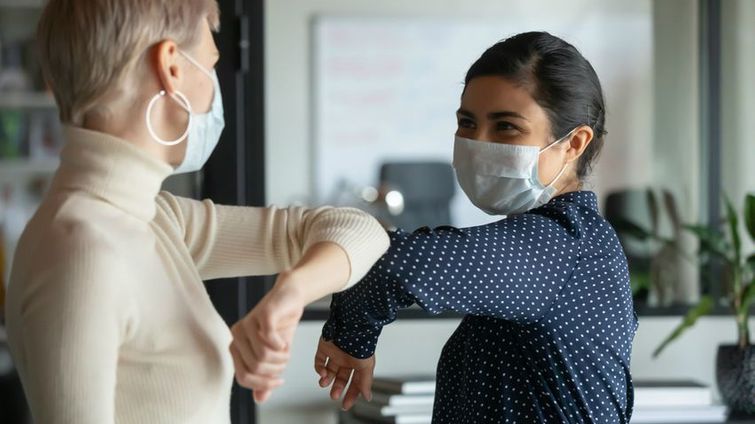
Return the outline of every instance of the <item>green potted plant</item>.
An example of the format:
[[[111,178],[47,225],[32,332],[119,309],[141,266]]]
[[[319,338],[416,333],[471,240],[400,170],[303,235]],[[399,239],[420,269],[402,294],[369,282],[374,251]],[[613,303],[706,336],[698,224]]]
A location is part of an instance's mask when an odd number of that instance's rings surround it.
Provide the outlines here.
[[[745,251],[742,243],[743,237],[740,230],[740,217],[729,200],[724,198],[725,208],[725,218],[721,227],[701,225],[683,225],[684,229],[691,232],[698,238],[700,243],[699,255],[703,263],[715,264],[716,275],[708,281],[713,284],[720,284],[721,292],[725,294],[727,303],[735,319],[737,331],[737,343],[730,345],[720,345],[717,352],[716,367],[717,384],[723,400],[729,408],[733,416],[755,416],[755,346],[751,345],[748,321],[751,303],[755,300],[755,251]],[[667,346],[695,324],[699,318],[710,313],[716,303],[709,294],[701,297],[697,305],[690,309],[681,322],[658,347],[652,355],[656,358]],[[656,239],[668,245],[673,245],[677,241],[660,237],[657,232],[649,231],[631,222],[623,222],[618,229],[641,239]],[[745,197],[743,213],[741,217],[751,240],[755,241],[755,196],[750,194]]]

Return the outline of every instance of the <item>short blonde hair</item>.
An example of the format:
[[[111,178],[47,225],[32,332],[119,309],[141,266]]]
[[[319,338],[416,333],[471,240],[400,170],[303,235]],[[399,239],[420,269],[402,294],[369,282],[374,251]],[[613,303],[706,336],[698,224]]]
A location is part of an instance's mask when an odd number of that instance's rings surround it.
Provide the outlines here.
[[[40,63],[44,77],[52,90],[59,108],[60,118],[64,123],[81,124],[86,113],[111,90],[119,90],[132,69],[150,46],[162,40],[171,39],[184,48],[194,46],[200,39],[200,24],[204,18],[216,32],[219,26],[219,12],[216,0],[49,0],[38,25],[37,36]]]

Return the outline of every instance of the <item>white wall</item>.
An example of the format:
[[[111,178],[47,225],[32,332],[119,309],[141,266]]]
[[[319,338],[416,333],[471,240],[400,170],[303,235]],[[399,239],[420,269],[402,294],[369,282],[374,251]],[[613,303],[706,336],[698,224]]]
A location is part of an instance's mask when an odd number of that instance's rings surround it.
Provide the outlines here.
[[[338,0],[313,1],[309,0],[270,0],[265,3],[266,35],[265,45],[266,97],[266,187],[269,203],[307,202],[311,198],[312,156],[311,93],[310,79],[311,49],[310,31],[312,19],[319,15],[410,17],[455,17],[490,21],[491,17],[504,16],[510,20],[530,21],[547,13],[550,20],[555,16],[578,25],[581,21],[619,14],[627,18],[647,22],[648,31],[652,31],[650,17],[652,13],[650,0],[628,2],[621,0],[574,0],[567,2],[552,0],[518,1],[484,0],[469,1],[453,0],[415,0],[410,2],[399,0],[370,1]],[[621,72],[606,72],[601,76],[604,84],[617,88],[607,92],[609,138],[592,180],[592,187],[600,193],[626,186],[628,181],[639,187],[647,185],[651,179],[652,131],[652,75],[648,68],[652,59],[649,55],[647,62],[622,64],[619,68],[630,70],[636,67],[640,76],[645,75],[645,79],[623,77]],[[632,42],[625,45],[604,46],[613,55],[617,49],[634,47]],[[508,34],[506,27],[502,25],[501,38]],[[605,31],[611,31],[612,27],[606,23]],[[442,45],[437,52],[443,54]],[[449,111],[450,120],[454,111]]]
[[[722,29],[722,41],[723,45],[722,58],[722,150],[723,166],[722,171],[723,189],[740,212],[743,205],[743,199],[746,193],[755,193],[755,118],[755,81],[752,77],[755,58],[755,2],[748,0],[730,0],[722,3],[722,18],[726,23]],[[755,244],[746,235],[742,245],[751,252]],[[741,223],[741,229],[745,235],[744,223]]]
[[[700,163],[702,146],[701,128],[699,124],[700,108],[699,35],[698,8],[696,3],[685,0],[662,0],[653,2],[654,28],[654,107],[653,120],[654,132],[652,178],[655,186],[673,193],[681,221],[686,222],[699,222],[702,202],[700,194],[703,181]],[[678,237],[685,251],[667,259],[674,262],[677,278],[665,280],[666,284],[673,285],[674,300],[694,303],[700,298],[699,269],[696,263],[689,261],[687,257],[694,257],[698,247],[695,237],[687,232],[682,232]],[[664,225],[668,230],[665,235],[671,236],[670,221],[667,214],[661,214],[660,218],[669,225]]]
[[[694,221],[698,219],[700,200],[700,147],[701,141],[699,119],[700,108],[698,36],[698,13],[696,3],[685,0],[662,0],[653,2],[655,47],[654,56],[654,136],[657,141],[653,145],[653,167],[654,179],[676,193],[686,220]]]

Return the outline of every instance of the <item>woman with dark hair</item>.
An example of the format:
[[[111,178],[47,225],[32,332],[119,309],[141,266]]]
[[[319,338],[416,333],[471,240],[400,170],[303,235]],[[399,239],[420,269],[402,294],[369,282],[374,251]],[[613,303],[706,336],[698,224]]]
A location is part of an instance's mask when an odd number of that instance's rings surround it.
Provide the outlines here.
[[[595,193],[581,189],[604,142],[605,105],[600,83],[592,66],[572,45],[548,33],[534,32],[515,35],[489,48],[468,70],[459,110],[453,160],[460,185],[473,204],[490,214],[506,216],[495,223],[469,228],[444,227],[391,233],[391,248],[360,283],[334,297],[314,362],[323,388],[332,385],[331,397],[338,400],[345,391],[343,407],[349,409],[360,394],[369,400],[375,348],[381,329],[395,319],[397,310],[416,303],[432,314],[453,310],[466,316],[443,350],[438,367],[433,423],[627,423],[631,417],[633,390],[629,371],[632,342],[637,326],[630,289],[626,259],[613,228],[599,215]]]

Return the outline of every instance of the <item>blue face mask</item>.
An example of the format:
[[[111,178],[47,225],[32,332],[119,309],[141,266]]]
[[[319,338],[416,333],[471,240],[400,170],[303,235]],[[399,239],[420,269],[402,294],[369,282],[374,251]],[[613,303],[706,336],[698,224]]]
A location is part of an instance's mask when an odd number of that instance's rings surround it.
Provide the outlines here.
[[[458,183],[473,204],[490,215],[509,215],[522,213],[547,203],[557,191],[554,184],[566,170],[566,163],[554,180],[547,187],[541,183],[538,176],[538,160],[541,153],[569,137],[573,131],[542,149],[535,146],[525,146],[478,141],[459,137],[455,138],[453,165],[456,171]]]
[[[194,114],[188,100],[181,92],[177,91],[171,97],[189,113],[189,121],[186,130],[177,140],[167,141],[160,138],[153,129],[150,120],[151,110],[157,100],[167,93],[163,90],[152,98],[146,112],[146,120],[148,131],[155,141],[161,144],[169,146],[176,145],[188,138],[185,156],[183,160],[173,173],[178,174],[197,171],[201,169],[209,158],[217,144],[225,125],[222,98],[217,74],[206,69],[190,56],[179,50],[182,55],[205,74],[213,82],[214,92],[211,108],[206,114]]]

